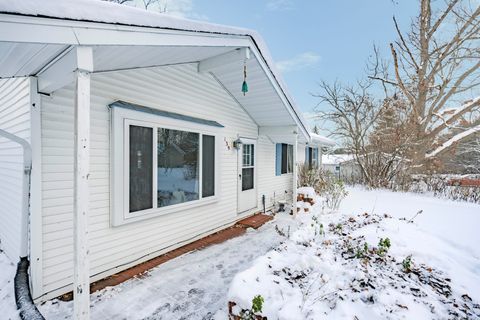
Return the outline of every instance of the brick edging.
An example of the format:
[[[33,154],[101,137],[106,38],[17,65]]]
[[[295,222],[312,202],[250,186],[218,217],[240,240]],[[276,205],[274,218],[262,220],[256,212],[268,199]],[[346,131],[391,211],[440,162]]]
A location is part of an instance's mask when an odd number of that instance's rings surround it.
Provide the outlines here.
[[[260,214],[256,214],[238,221],[235,225],[222,230],[192,242],[144,262],[138,264],[132,267],[100,280],[94,282],[90,284],[90,293],[98,291],[110,286],[115,286],[137,276],[140,276],[149,270],[168,261],[187,253],[205,248],[211,245],[221,243],[225,241],[245,234],[247,228],[258,228],[274,218],[272,216]],[[73,300],[73,292],[69,292],[58,297],[61,301],[69,301]]]

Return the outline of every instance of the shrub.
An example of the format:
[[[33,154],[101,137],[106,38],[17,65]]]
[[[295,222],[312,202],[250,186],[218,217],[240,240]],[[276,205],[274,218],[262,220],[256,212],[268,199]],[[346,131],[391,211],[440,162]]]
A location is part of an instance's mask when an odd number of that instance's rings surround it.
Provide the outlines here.
[[[411,262],[412,257],[413,256],[409,255],[402,261],[402,266],[403,270],[405,273],[409,273],[411,270],[412,264],[412,260]]]
[[[252,305],[251,309],[247,310],[243,310],[240,314],[240,319],[243,320],[254,320],[260,318],[258,314],[262,312],[263,307],[264,299],[261,295],[256,295],[252,300]]]
[[[326,182],[325,179],[325,170],[319,167],[314,167],[310,168],[309,165],[302,164],[298,166],[298,187],[312,187],[319,194],[325,187]]]
[[[339,180],[331,173],[327,172],[325,176],[326,183],[324,189],[319,194],[325,197],[326,206],[330,209],[333,210],[338,210],[341,202],[348,194],[345,188],[343,181]]]
[[[307,165],[301,164],[303,165],[299,165],[298,176],[298,185],[301,187],[313,187],[316,193],[324,197],[326,205],[330,210],[337,210],[341,202],[349,193],[345,190],[344,182],[340,180],[331,172],[318,167],[313,167],[311,168]]]
[[[388,237],[384,239],[382,238],[380,238],[378,246],[378,255],[381,256],[385,255],[388,251],[388,250],[391,246],[391,243],[389,238]]]

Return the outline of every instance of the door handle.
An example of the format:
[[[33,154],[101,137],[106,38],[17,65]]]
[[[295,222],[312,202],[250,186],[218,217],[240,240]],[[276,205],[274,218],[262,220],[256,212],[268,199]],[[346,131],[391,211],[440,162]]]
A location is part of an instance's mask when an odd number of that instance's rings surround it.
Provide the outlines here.
[[[242,177],[241,173],[240,175],[239,173],[239,179],[243,178]]]

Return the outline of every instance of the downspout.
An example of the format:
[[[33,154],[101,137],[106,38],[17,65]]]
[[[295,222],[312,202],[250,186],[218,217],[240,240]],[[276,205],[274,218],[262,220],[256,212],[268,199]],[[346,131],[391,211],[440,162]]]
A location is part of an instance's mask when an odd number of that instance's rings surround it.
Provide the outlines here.
[[[296,207],[297,200],[297,196],[298,174],[298,167],[297,163],[298,147],[298,133],[296,130],[294,133],[293,160],[293,168],[292,195],[292,210],[294,214],[295,217],[297,213],[297,205]]]
[[[4,130],[0,129],[0,136],[5,138],[18,144],[23,148],[23,167],[22,190],[22,205],[21,228],[20,251],[20,260],[17,266],[17,271],[14,280],[14,285],[16,305],[22,320],[30,319],[35,320],[44,320],[44,318],[36,307],[31,296],[28,271],[29,266],[28,253],[28,236],[29,214],[30,186],[30,181],[32,162],[32,153],[30,144],[25,140]]]

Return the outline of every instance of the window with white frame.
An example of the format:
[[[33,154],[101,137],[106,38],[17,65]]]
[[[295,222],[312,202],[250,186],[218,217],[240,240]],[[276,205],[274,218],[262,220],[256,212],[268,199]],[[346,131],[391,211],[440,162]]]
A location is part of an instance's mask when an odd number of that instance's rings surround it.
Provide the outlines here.
[[[184,207],[203,203],[216,198],[216,173],[217,169],[216,132],[207,126],[193,122],[189,123],[185,121],[119,108],[114,108],[112,113],[114,149],[113,157],[114,167],[113,175],[114,187],[114,225],[137,220],[141,217],[156,215],[176,211]]]
[[[277,176],[283,174],[292,173],[293,171],[293,145],[282,143],[277,143],[276,146],[276,174]]]
[[[305,149],[305,163],[310,169],[313,168],[318,167],[319,149],[316,147],[308,147],[308,145]]]
[[[243,149],[242,154],[242,191],[250,190],[254,188],[254,151],[255,144],[244,144],[242,148]]]

